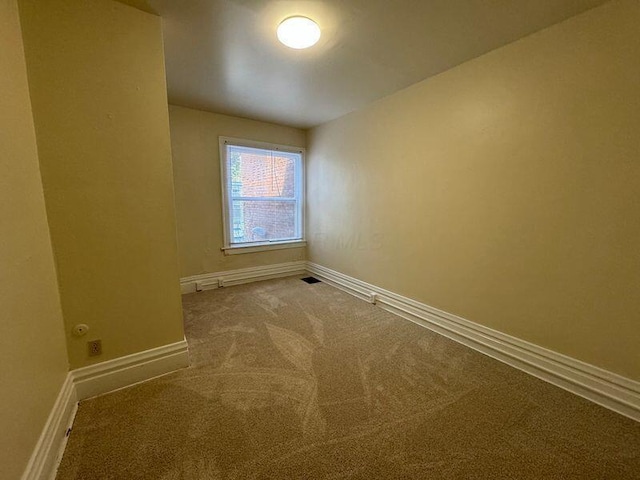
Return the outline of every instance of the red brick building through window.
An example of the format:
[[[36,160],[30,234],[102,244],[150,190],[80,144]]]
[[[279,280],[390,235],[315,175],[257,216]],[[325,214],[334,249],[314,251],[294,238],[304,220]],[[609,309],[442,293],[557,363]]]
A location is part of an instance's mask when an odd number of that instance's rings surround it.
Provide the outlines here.
[[[230,244],[293,240],[301,238],[301,179],[302,157],[301,153],[261,149],[232,145],[226,145],[226,174],[230,229]]]

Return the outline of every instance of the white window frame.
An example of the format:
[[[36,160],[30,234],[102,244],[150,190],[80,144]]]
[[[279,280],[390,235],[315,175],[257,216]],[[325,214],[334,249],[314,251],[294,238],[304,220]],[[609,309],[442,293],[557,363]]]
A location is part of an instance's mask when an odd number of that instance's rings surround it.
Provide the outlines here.
[[[227,255],[291,248],[297,248],[306,246],[305,233],[305,149],[299,147],[261,142],[231,137],[219,136],[221,181],[224,245],[222,251]],[[299,229],[299,239],[285,240],[279,240],[238,244],[231,244],[231,234],[232,228],[230,224],[231,218],[232,199],[230,195],[231,189],[231,178],[227,176],[227,149],[228,145],[235,146],[293,153],[297,153],[301,155],[300,169],[296,173],[295,185],[298,202],[298,208],[296,212]]]

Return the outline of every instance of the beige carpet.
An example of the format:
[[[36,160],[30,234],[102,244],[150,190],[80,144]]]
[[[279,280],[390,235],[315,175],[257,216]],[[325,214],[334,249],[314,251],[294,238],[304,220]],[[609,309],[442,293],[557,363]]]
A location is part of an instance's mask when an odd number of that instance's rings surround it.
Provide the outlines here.
[[[640,424],[595,405],[386,312],[323,283],[309,285],[293,277],[187,295],[183,300],[192,367],[124,390],[81,403],[57,479],[450,479],[640,479]]]

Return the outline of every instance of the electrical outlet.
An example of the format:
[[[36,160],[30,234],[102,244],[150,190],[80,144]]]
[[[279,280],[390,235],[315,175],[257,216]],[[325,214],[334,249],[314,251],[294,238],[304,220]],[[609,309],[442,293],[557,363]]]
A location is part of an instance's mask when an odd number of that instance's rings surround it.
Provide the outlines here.
[[[89,356],[97,356],[101,354],[102,352],[102,347],[101,340],[93,340],[95,341],[91,341],[87,342],[88,348],[88,352]]]

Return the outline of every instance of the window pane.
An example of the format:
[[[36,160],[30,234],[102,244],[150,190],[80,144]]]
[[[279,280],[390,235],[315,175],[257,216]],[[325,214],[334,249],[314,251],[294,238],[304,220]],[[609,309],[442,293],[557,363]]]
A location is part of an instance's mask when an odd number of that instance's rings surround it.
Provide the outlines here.
[[[292,201],[232,201],[232,234],[231,243],[237,243],[258,242],[272,240],[281,240],[296,239],[296,202]]]
[[[293,198],[295,194],[295,177],[296,159],[301,158],[299,154],[266,150],[246,147],[228,146],[229,170],[231,177],[231,197],[282,197]]]

